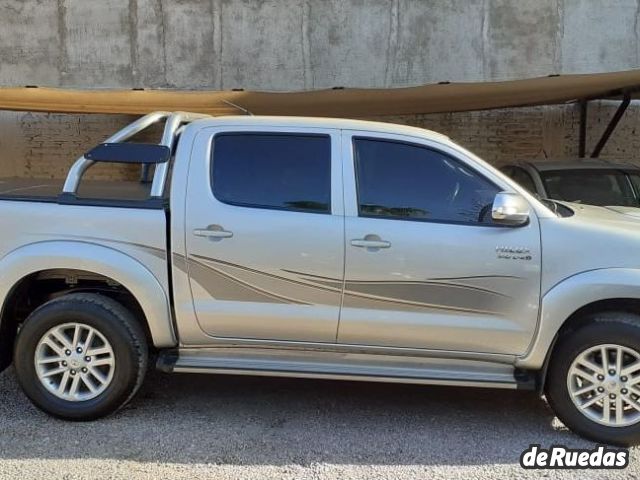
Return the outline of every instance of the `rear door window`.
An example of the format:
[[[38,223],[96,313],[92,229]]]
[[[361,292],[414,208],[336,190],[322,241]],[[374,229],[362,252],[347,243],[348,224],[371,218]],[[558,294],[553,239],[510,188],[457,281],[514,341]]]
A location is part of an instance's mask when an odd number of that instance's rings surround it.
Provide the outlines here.
[[[239,206],[318,213],[331,213],[331,144],[329,135],[296,133],[288,134],[241,132],[215,135],[212,152],[212,183],[214,196],[221,202]]]

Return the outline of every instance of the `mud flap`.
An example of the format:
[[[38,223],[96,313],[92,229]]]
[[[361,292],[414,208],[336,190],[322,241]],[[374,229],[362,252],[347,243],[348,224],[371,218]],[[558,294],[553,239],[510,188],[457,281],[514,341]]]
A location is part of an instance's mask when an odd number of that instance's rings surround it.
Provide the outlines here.
[[[4,370],[12,363],[13,349],[13,341],[15,338],[15,332],[8,328],[3,328],[0,325],[0,373]]]

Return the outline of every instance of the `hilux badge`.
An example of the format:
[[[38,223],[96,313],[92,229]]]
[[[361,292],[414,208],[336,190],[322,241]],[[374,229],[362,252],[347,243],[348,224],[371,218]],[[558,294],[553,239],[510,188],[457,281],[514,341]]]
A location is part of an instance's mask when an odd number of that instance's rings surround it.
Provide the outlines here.
[[[518,247],[496,246],[496,252],[497,258],[501,259],[522,260],[527,260],[527,261],[532,259],[529,248],[523,247]]]

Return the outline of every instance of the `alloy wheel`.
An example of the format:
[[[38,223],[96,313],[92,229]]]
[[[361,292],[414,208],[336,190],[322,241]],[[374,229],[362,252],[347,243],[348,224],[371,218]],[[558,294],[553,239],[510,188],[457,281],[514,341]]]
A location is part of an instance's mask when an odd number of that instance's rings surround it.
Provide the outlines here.
[[[96,329],[88,325],[79,323],[67,323],[55,327],[46,332],[37,344],[34,357],[36,374],[42,385],[51,393],[61,399],[74,402],[90,400],[102,394],[112,382],[115,369],[115,355],[112,347],[106,338]]]

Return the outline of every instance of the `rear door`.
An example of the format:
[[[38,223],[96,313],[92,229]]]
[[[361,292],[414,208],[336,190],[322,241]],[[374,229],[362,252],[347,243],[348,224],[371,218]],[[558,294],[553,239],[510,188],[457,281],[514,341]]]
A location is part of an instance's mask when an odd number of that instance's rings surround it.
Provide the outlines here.
[[[202,132],[209,147],[206,162],[194,162],[190,170],[187,197],[186,226],[187,265],[196,316],[201,329],[212,337],[312,342],[336,342],[343,277],[344,237],[341,166],[340,162],[339,131],[313,128],[264,128],[251,126],[221,129],[217,127]]]

